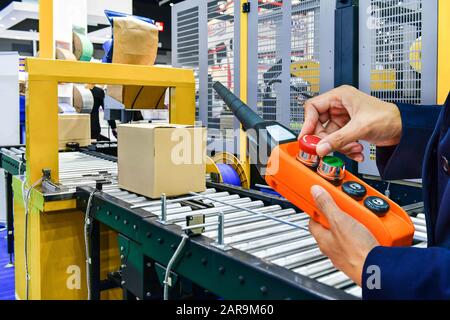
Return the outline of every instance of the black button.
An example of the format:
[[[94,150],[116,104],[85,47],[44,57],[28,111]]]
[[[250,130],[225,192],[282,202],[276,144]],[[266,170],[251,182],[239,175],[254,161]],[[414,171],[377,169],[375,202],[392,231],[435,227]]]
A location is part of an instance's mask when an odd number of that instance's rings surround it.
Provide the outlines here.
[[[347,181],[349,182],[345,182],[342,186],[342,190],[348,195],[353,198],[357,200],[362,200],[366,194],[367,192],[366,188],[364,186],[357,182],[351,181]]]
[[[450,174],[450,168],[448,160],[446,157],[442,156],[441,158],[442,166],[444,170],[444,172],[446,172],[449,176]]]
[[[380,217],[384,216],[388,211],[389,211],[390,207],[389,203],[383,199],[379,197],[375,197],[371,196],[373,197],[368,197],[364,202],[364,204],[367,208]]]

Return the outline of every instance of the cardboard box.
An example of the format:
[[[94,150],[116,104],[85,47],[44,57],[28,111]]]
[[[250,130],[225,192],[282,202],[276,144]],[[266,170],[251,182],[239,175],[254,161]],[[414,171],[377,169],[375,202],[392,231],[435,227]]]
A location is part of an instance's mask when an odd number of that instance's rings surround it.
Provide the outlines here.
[[[91,135],[90,118],[90,114],[59,114],[59,149],[62,150],[66,149],[66,143],[72,142],[79,143],[80,147],[90,146],[91,142]]]
[[[151,198],[160,198],[164,192],[168,197],[184,195],[190,192],[203,192],[206,187],[205,175],[206,165],[206,129],[199,127],[165,124],[124,124],[118,126],[118,183],[121,188]]]

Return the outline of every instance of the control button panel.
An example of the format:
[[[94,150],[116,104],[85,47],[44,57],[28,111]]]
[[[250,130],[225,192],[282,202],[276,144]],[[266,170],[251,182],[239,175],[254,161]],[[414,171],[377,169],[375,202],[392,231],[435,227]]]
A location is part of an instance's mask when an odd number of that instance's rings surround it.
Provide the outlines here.
[[[320,161],[317,171],[318,174],[327,180],[335,183],[339,183],[343,180],[345,173],[345,165],[343,160],[337,157],[331,156],[324,156]]]
[[[372,196],[365,199],[364,204],[367,208],[377,215],[381,217],[383,216],[389,211],[390,207],[389,203],[383,199],[379,197],[376,197]]]
[[[348,181],[342,184],[342,190],[348,195],[356,200],[361,200],[365,197],[367,193],[367,189],[361,184],[357,182],[353,181]]]

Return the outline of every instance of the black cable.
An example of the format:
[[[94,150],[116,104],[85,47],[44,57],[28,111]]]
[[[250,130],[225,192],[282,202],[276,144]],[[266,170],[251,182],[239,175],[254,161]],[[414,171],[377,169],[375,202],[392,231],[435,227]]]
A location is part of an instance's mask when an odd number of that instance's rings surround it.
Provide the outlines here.
[[[142,91],[144,87],[145,86],[141,86],[141,87],[135,97],[133,102],[131,106],[131,109],[134,109],[135,103],[136,103],[138,98]]]

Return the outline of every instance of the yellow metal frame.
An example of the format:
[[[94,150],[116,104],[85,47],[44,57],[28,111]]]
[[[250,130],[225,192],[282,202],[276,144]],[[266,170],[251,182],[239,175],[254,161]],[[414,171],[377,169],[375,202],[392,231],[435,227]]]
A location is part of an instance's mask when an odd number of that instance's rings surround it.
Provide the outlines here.
[[[240,10],[240,76],[240,99],[245,103],[247,103],[248,97],[248,13],[243,12],[243,10]],[[244,169],[245,176],[250,180],[250,165],[249,158],[247,152],[247,137],[241,126],[240,135],[240,161]],[[238,1],[241,9],[246,0]]]
[[[40,58],[53,59],[55,50],[54,33],[53,20],[53,0],[39,0],[39,37],[40,41],[39,45],[40,49],[39,54]]]
[[[59,82],[70,83],[85,83],[135,85],[153,87],[166,87],[171,89],[169,114],[171,123],[186,124],[195,124],[195,82],[193,70],[148,66],[143,66],[116,64],[103,64],[45,59],[27,58],[26,63],[26,69],[28,73],[28,84],[26,112],[27,116],[26,123],[27,180],[30,184],[38,180],[42,175],[42,169],[51,169],[53,183],[58,183],[59,179],[58,156],[58,105],[57,86]]]
[[[94,63],[28,58],[25,63],[28,74],[28,83],[26,113],[27,186],[41,179],[43,169],[51,169],[53,183],[59,182],[58,113],[58,83],[84,83],[134,85],[159,88],[164,87],[171,89],[170,102],[170,123],[195,124],[195,82],[193,70],[158,67]],[[24,226],[26,218],[22,195],[22,179],[15,177],[13,183],[14,190],[16,235],[15,248],[16,253],[16,289],[19,299],[86,299],[85,273],[85,260],[83,234],[83,212],[77,211],[75,200],[45,202],[42,192],[33,189],[29,203],[28,228],[26,232]],[[119,263],[116,234],[103,227],[101,237],[102,277],[105,278],[107,272],[118,268]],[[74,290],[67,287],[66,282],[69,276],[67,266],[75,266],[80,268],[81,276],[81,288]],[[27,258],[29,268],[30,280],[25,279],[25,257],[23,253],[25,246],[29,247]],[[102,292],[102,298],[119,298],[117,290]],[[24,291],[29,282],[28,297]],[[25,231],[29,237],[25,245]]]
[[[310,86],[311,92],[319,94],[320,90],[320,63],[316,61],[310,60],[302,61],[295,62],[291,64],[290,69],[291,74],[306,81]]]
[[[217,167],[217,164],[228,164],[232,166],[239,176],[241,184],[242,187],[248,189],[250,188],[250,182],[249,177],[245,171],[245,169],[241,161],[231,153],[227,152],[220,152],[222,153],[217,153],[212,159],[217,170],[222,179],[222,175],[221,177],[220,172]],[[207,168],[208,170],[208,165]],[[214,172],[216,171],[211,171]]]
[[[438,5],[438,57],[437,80],[437,88],[438,104],[444,104],[447,97],[450,91],[450,60],[449,62],[450,54],[450,1],[446,0],[439,0]]]

